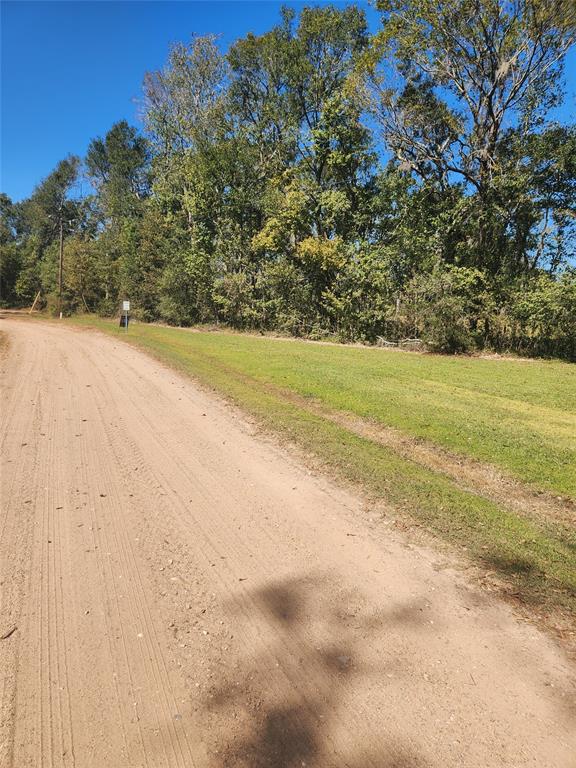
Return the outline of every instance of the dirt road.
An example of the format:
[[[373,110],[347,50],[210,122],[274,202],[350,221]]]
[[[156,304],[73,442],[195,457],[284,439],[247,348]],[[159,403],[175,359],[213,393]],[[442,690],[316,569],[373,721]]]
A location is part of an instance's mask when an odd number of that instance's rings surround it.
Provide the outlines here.
[[[293,455],[262,436],[232,408],[132,348],[97,334],[5,318],[0,325],[10,342],[2,362],[1,610],[0,639],[1,706],[0,759],[1,768],[126,768],[293,768],[571,767],[576,766],[576,713],[574,669],[549,639],[514,617],[509,609],[473,587],[438,554],[412,545],[356,498],[306,470]]]

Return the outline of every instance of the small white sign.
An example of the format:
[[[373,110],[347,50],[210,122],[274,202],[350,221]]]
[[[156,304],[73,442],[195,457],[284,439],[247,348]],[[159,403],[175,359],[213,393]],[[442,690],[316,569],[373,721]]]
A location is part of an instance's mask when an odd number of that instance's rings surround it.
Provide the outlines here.
[[[123,311],[129,311],[130,309],[130,301],[123,301]]]

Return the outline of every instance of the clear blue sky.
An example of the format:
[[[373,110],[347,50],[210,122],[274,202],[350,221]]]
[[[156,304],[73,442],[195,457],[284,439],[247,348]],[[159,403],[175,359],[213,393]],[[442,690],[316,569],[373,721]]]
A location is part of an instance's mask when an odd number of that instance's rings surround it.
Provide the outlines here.
[[[305,3],[242,0],[201,2],[149,2],[134,0],[119,2],[76,0],[68,2],[3,0],[1,4],[1,154],[0,189],[16,200],[28,196],[36,184],[51,171],[57,162],[69,153],[83,155],[91,138],[105,133],[113,123],[121,119],[137,123],[137,104],[145,71],[160,68],[166,60],[170,43],[188,40],[192,34],[220,34],[223,48],[250,31],[261,33],[278,21],[281,4],[301,8]],[[559,115],[565,120],[575,120],[576,54],[572,52],[567,66],[568,98]],[[367,8],[372,26],[377,26],[377,14],[364,3],[358,3]]]

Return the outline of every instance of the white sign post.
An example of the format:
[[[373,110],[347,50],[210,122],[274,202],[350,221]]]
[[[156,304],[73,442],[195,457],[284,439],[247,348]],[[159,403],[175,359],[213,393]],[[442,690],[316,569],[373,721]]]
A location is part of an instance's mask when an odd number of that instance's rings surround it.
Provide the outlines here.
[[[128,314],[130,309],[130,301],[126,300],[125,299],[122,303],[122,307],[124,314],[124,326],[127,333],[128,327],[129,318]]]

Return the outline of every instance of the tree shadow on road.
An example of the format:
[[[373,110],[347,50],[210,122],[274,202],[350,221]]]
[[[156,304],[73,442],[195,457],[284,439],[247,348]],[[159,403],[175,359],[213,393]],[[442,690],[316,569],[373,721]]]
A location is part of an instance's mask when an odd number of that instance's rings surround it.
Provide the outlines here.
[[[259,639],[233,672],[229,671],[211,687],[203,704],[218,735],[218,747],[214,765],[220,768],[304,768],[425,768],[426,762],[409,746],[385,735],[387,718],[384,711],[378,727],[371,730],[362,715],[363,703],[357,688],[372,669],[363,657],[362,646],[385,624],[422,624],[422,608],[418,603],[395,606],[387,613],[369,614],[359,592],[347,591],[323,577],[312,576],[279,581],[249,593],[232,606],[239,623],[258,628]]]

